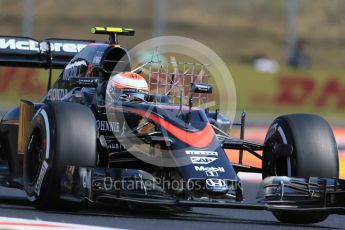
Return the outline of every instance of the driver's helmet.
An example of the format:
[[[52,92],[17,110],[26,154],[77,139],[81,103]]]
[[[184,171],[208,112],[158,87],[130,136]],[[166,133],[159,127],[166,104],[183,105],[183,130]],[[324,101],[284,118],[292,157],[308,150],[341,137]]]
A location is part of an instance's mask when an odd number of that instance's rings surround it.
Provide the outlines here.
[[[142,102],[146,101],[149,90],[148,85],[146,81],[143,77],[136,73],[128,72],[122,72],[124,73],[119,73],[111,77],[108,84],[107,91],[109,97],[110,95],[113,101],[125,101],[138,102]]]

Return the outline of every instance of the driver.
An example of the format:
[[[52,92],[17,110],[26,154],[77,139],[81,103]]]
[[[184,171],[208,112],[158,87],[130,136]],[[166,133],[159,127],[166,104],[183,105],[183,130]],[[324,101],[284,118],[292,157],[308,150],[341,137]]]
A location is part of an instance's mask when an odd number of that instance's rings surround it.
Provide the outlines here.
[[[111,102],[116,102],[120,101],[140,103],[148,101],[149,95],[149,89],[148,85],[146,81],[143,77],[136,73],[130,72],[123,72],[115,75],[109,78],[107,89],[107,97],[110,98]],[[129,118],[126,122],[131,129],[136,127],[137,129],[136,131],[141,134],[152,132],[155,130],[155,125],[151,122],[147,122],[146,118],[136,119],[131,119]],[[129,117],[131,116],[127,114]]]
[[[118,101],[139,102],[143,102],[147,101],[149,89],[146,81],[143,77],[136,73],[128,72],[122,72],[124,73],[119,73],[111,77],[110,77],[107,90],[108,96],[110,96],[113,101]]]

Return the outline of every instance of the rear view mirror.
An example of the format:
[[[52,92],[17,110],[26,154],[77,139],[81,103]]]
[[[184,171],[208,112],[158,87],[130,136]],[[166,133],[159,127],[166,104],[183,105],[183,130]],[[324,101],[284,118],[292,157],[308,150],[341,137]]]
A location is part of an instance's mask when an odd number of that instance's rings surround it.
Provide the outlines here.
[[[98,85],[98,78],[94,77],[71,77],[70,81],[71,81],[72,86],[81,87],[87,87],[96,88]]]
[[[209,84],[201,83],[191,83],[191,92],[194,93],[200,93],[211,94],[212,92],[213,86]]]

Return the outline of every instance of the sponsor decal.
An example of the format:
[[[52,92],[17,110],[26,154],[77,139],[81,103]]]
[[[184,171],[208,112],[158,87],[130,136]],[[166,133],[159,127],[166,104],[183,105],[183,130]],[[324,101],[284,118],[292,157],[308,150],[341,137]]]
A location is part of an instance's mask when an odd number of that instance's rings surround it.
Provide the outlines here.
[[[213,177],[218,177],[218,173],[214,171],[206,171],[205,174],[206,172],[206,176]]]
[[[120,131],[120,126],[119,122],[108,121],[104,120],[96,120],[97,124],[98,130],[103,131],[111,131],[117,133],[121,132]]]
[[[228,190],[228,187],[225,181],[226,180],[221,179],[209,178],[210,179],[206,179],[206,187],[208,190],[215,191],[224,191]]]
[[[193,164],[208,164],[218,159],[219,158],[213,157],[207,157],[191,156],[190,158]]]
[[[38,179],[37,178],[37,182],[35,188],[35,194],[36,192],[37,196],[39,196],[43,180],[47,171],[48,167],[48,163],[44,160],[42,164]]]
[[[119,143],[110,143],[112,144],[108,144],[107,147],[108,149],[119,150],[124,150],[125,149],[124,146]]]
[[[69,80],[71,77],[84,76],[86,73],[88,66],[87,62],[84,60],[80,60],[72,62],[71,62],[65,67],[63,75],[63,80]]]
[[[11,38],[0,38],[0,49],[20,50],[33,51],[37,51],[37,53],[40,49],[39,50],[40,43],[34,40],[28,39],[27,40]],[[86,45],[87,44],[70,43],[54,42],[50,41],[51,46],[51,50],[55,52],[60,52],[75,53],[80,52]]]
[[[209,171],[214,172],[225,172],[225,169],[222,167],[212,167],[198,166],[194,166],[195,170],[198,171],[211,172]]]
[[[219,179],[209,178],[210,179],[206,179],[206,186],[210,188],[219,187],[226,187],[226,183],[223,179]]]
[[[52,44],[51,42],[51,47],[52,51],[59,52],[68,52],[75,53],[80,52],[83,48],[87,46],[86,44],[69,43],[53,42]]]
[[[191,150],[186,150],[186,154],[188,155],[192,155],[207,156],[218,156],[218,153],[213,151],[207,151]]]
[[[103,51],[97,51],[92,61],[92,64],[96,65],[100,65],[98,64],[100,63],[104,53]]]
[[[123,122],[121,135],[119,136],[125,136],[126,132],[126,122]]]
[[[1,49],[21,50],[38,51],[39,51],[38,44],[38,42],[34,40],[21,40],[11,39],[1,38],[0,41],[0,49]]]
[[[67,89],[63,89],[53,88],[49,90],[47,94],[47,99],[52,101],[61,100],[68,92],[68,90]]]
[[[276,132],[278,128],[278,124],[276,122],[275,124],[271,126],[267,134],[266,139],[269,139],[275,132],[276,134]]]
[[[326,78],[322,78],[322,80],[306,75],[296,76],[290,75],[285,76],[280,76],[277,80],[276,84],[278,89],[275,98],[275,104],[281,106],[311,106],[312,109],[319,108],[317,109],[324,108],[323,109],[327,108],[332,107],[336,109],[341,109],[345,108],[345,100],[343,96],[344,87],[344,83],[340,76],[329,76]]]
[[[79,172],[81,176],[82,184],[83,188],[88,189],[90,189],[91,183],[91,171],[87,170],[89,169],[83,168],[79,168],[80,172]]]

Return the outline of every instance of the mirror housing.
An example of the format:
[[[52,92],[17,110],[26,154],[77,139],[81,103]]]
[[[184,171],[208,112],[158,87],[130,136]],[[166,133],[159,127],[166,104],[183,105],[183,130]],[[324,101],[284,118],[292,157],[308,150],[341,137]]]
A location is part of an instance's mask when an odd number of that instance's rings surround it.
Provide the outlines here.
[[[77,87],[87,87],[96,88],[98,85],[98,78],[94,77],[71,77],[70,82],[71,80],[71,85]]]
[[[213,86],[209,84],[201,83],[193,83],[189,84],[191,85],[191,92],[194,93],[200,93],[211,94],[213,89]]]

